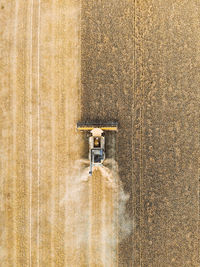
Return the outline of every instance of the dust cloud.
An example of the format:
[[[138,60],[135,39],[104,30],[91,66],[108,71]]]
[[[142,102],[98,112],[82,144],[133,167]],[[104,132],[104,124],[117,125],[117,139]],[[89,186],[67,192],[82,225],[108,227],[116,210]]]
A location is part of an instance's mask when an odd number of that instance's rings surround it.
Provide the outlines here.
[[[65,231],[66,235],[66,239],[65,248],[67,252],[66,266],[117,266],[117,258],[118,244],[132,232],[132,223],[126,211],[126,204],[129,198],[129,195],[125,194],[118,173],[117,163],[113,160],[106,159],[105,166],[99,167],[94,167],[92,176],[88,176],[89,170],[89,161],[85,160],[77,160],[74,164],[66,178],[66,183],[67,185],[65,195],[61,203],[65,210],[66,218],[66,227]]]

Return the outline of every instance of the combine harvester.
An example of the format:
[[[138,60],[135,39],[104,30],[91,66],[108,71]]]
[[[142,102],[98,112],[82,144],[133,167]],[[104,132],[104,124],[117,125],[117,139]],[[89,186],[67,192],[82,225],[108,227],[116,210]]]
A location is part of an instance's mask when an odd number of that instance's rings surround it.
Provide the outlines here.
[[[89,151],[90,169],[89,174],[92,175],[93,166],[102,166],[103,162],[105,159],[105,132],[103,131],[117,131],[118,129],[118,123],[116,122],[102,123],[84,123],[78,122],[77,125],[77,129],[81,131],[89,131],[91,135],[90,134],[89,141]]]

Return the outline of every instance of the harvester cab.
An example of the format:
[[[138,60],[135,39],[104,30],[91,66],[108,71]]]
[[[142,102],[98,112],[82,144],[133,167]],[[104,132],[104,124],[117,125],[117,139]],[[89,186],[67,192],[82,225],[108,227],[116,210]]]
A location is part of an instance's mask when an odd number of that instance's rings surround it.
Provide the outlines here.
[[[105,153],[105,132],[103,131],[117,131],[118,129],[118,125],[115,121],[110,123],[77,123],[77,129],[81,131],[88,131],[90,132],[89,141],[89,151],[90,169],[89,174],[92,175],[93,167],[96,166],[102,166],[106,156]]]

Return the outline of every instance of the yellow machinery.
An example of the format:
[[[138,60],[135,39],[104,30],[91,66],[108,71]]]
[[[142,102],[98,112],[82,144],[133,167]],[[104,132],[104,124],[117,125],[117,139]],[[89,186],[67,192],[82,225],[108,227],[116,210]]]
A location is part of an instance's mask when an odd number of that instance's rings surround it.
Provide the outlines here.
[[[91,135],[90,134],[89,141],[89,151],[90,169],[89,174],[92,175],[92,172],[93,166],[102,166],[103,162],[105,159],[105,132],[103,131],[117,131],[118,129],[118,124],[117,122],[99,123],[94,123],[78,122],[77,125],[77,129],[81,131],[89,131]]]

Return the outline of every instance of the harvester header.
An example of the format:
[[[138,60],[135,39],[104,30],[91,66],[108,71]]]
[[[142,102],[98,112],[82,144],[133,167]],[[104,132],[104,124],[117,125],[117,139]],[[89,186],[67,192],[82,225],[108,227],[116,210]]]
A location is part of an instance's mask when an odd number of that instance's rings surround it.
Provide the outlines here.
[[[90,131],[94,129],[95,128],[99,128],[104,131],[117,131],[118,129],[118,123],[116,122],[96,123],[98,122],[87,123],[89,122],[78,122],[77,125],[77,129],[81,131]]]

